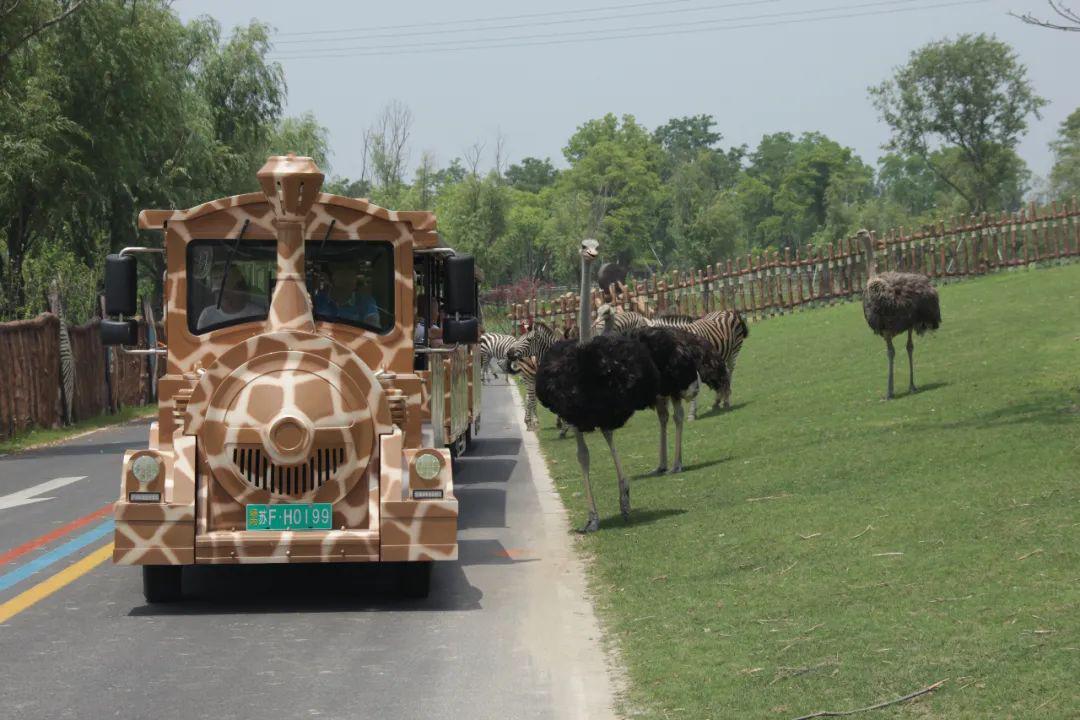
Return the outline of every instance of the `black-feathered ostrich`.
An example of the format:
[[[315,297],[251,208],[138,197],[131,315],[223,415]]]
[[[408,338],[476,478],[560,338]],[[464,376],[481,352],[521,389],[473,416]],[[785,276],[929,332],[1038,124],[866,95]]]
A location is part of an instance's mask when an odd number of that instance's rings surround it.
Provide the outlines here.
[[[600,428],[612,454],[620,491],[620,509],[625,520],[629,518],[630,506],[629,486],[613,443],[613,432],[624,425],[635,412],[663,401],[665,410],[668,397],[679,397],[697,378],[694,355],[690,345],[666,329],[650,328],[650,335],[613,334],[591,337],[590,307],[588,302],[590,266],[597,254],[596,240],[584,240],[581,245],[582,271],[579,327],[582,332],[578,340],[563,340],[550,348],[537,369],[536,394],[541,403],[574,427],[578,446],[578,459],[582,469],[589,514],[582,533],[598,530],[599,519],[589,480],[589,453],[583,433]]]
[[[912,332],[921,335],[940,326],[941,320],[938,292],[927,277],[921,274],[893,272],[878,273],[874,251],[874,241],[868,230],[862,229],[856,233],[867,253],[867,269],[869,277],[863,295],[864,315],[870,328],[886,342],[889,367],[887,399],[894,398],[893,376],[895,351],[892,338],[907,331],[907,351],[909,359],[909,392],[915,392]]]
[[[660,326],[631,328],[625,334],[645,345],[658,371],[657,399],[654,405],[660,425],[659,463],[653,474],[660,475],[668,472],[667,455],[667,439],[668,403],[672,404],[675,429],[675,450],[671,473],[682,472],[682,436],[685,414],[682,401],[695,399],[703,381],[715,388],[722,385],[727,376],[727,367],[720,356],[705,339],[676,328]]]

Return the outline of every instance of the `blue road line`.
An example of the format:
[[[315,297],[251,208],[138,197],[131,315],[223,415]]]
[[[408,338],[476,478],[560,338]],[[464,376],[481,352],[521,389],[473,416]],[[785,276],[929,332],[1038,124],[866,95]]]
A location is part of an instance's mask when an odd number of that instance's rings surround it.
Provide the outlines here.
[[[77,536],[53,550],[30,561],[14,570],[0,576],[0,591],[5,590],[26,579],[39,571],[111,533],[114,529],[114,520],[110,518],[86,532]]]

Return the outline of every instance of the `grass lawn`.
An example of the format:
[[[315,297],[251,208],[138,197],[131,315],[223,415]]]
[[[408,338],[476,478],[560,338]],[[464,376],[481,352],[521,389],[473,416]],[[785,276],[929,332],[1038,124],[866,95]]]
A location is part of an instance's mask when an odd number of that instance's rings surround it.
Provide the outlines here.
[[[35,428],[0,441],[0,455],[16,452],[38,446],[52,444],[95,429],[123,423],[136,418],[147,417],[157,412],[158,406],[154,404],[141,406],[124,406],[115,414],[104,413],[69,426],[45,429]]]
[[[713,393],[706,391],[700,420],[687,424],[683,475],[646,477],[658,458],[656,414],[642,411],[614,437],[632,483],[633,517],[628,525],[619,518],[615,475],[602,436],[588,438],[602,530],[579,541],[589,558],[598,610],[630,673],[624,714],[652,718],[790,718],[820,710],[846,710],[898,697],[948,677],[941,690],[910,703],[867,714],[874,718],[1080,718],[1080,269],[1078,265],[1007,273],[941,288],[943,329],[916,341],[917,395],[906,395],[906,352],[898,344],[897,400],[883,403],[887,368],[884,343],[868,330],[858,303],[796,314],[753,325],[735,373],[732,412],[708,413]],[[576,525],[586,519],[574,440],[558,440],[552,414],[542,411],[541,448]]]

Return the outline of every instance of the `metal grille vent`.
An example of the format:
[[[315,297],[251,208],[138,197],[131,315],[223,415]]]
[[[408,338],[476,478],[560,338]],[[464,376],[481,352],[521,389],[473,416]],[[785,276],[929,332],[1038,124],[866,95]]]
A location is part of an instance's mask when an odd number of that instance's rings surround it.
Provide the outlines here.
[[[317,448],[313,450],[306,463],[288,466],[282,466],[274,463],[259,445],[258,446],[234,447],[232,458],[242,477],[252,486],[282,495],[301,495],[320,488],[330,480],[345,461],[346,455],[345,447]]]

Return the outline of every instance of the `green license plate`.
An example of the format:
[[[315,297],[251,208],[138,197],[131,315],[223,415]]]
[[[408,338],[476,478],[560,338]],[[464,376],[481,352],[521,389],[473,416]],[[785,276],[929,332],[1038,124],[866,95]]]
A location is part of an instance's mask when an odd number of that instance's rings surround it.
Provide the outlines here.
[[[246,504],[246,530],[285,531],[283,530],[331,530],[332,514],[330,503],[317,503],[309,504],[292,503],[288,504]]]

